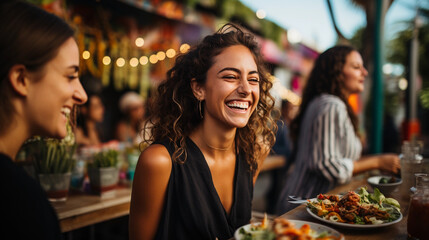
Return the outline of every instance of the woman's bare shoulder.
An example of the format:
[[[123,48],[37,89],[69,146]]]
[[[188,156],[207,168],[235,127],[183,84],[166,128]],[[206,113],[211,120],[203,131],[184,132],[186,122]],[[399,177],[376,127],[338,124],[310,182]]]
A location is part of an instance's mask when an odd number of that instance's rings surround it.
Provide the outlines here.
[[[153,144],[145,149],[141,154],[138,163],[138,168],[143,168],[148,171],[155,171],[159,172],[166,171],[170,172],[172,164],[171,158],[169,153],[165,146],[164,146],[160,144]]]

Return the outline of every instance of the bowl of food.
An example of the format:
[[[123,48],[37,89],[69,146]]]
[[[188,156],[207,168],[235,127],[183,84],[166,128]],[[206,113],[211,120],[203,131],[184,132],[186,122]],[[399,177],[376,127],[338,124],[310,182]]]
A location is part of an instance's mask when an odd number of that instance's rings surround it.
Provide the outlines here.
[[[395,191],[398,187],[398,186],[402,184],[402,179],[397,177],[391,176],[382,175],[378,176],[373,176],[368,178],[367,181],[371,186],[374,190],[374,188],[378,188],[383,194],[387,194],[388,195]]]

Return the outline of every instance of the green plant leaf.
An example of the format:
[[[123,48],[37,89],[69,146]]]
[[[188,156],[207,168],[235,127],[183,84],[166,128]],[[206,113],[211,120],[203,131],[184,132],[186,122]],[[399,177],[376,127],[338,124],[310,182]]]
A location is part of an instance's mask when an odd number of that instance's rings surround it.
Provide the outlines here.
[[[74,166],[74,161],[73,156],[76,150],[76,145],[74,141],[74,137],[68,135],[73,135],[71,128],[68,121],[67,126],[67,137],[68,141],[47,138],[35,137],[25,142],[25,147],[27,156],[32,159],[37,173],[65,173],[70,172]]]

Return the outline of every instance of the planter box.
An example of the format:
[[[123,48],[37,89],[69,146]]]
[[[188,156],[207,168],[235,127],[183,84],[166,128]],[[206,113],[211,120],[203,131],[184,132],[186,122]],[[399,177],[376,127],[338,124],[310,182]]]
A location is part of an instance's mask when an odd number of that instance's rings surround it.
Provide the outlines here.
[[[41,186],[46,192],[49,200],[53,202],[60,201],[66,201],[68,194],[69,190],[71,173],[69,172],[70,173],[54,174],[38,174],[39,182]]]
[[[116,167],[108,167],[106,168],[88,168],[88,174],[92,191],[98,194],[102,194],[104,195],[105,193],[114,191],[117,186],[119,178],[119,169]]]

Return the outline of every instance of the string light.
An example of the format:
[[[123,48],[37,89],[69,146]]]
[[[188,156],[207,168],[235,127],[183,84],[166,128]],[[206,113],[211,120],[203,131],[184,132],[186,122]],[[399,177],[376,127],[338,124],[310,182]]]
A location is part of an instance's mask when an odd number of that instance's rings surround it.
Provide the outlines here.
[[[111,62],[111,58],[108,56],[104,56],[102,60],[102,61],[104,65],[109,65]]]
[[[119,67],[123,67],[125,64],[125,59],[121,57],[116,60],[116,65]]]
[[[168,58],[172,58],[176,55],[176,51],[173,49],[171,48],[166,51],[166,55]]]
[[[149,58],[150,63],[154,64],[158,62],[158,59],[156,55],[154,54],[152,54]]]
[[[140,38],[136,38],[135,43],[136,46],[139,47],[143,47],[144,43],[145,42],[143,38],[139,37]]]
[[[163,51],[159,51],[156,55],[157,55],[158,60],[161,61],[165,59],[166,55]]]
[[[147,56],[142,56],[139,58],[134,57],[129,60],[129,63],[131,67],[137,67],[140,62],[141,65],[145,65],[149,63],[154,64],[158,62],[159,61],[163,61],[166,57],[171,58],[175,57],[177,53],[173,48],[171,48],[166,51],[160,51],[155,54],[150,55],[149,57]],[[181,53],[185,53],[190,49],[190,45],[186,43],[185,43],[180,46],[179,50]],[[125,58],[119,57],[116,61],[116,66],[121,67],[125,66],[126,62]],[[111,64],[112,60],[109,56],[104,56],[102,60],[103,65],[107,65]],[[85,50],[82,54],[83,58],[86,59],[90,58],[90,52]],[[140,45],[141,43],[145,44],[143,38],[137,38],[136,41],[136,45]]]
[[[139,61],[141,65],[146,65],[147,64],[149,60],[147,56],[144,56],[140,57]]]
[[[91,54],[90,53],[90,52],[86,50],[84,51],[83,51],[82,55],[83,59],[87,60],[88,59],[89,59]]]
[[[190,45],[186,43],[185,43],[181,45],[179,49],[181,53],[185,53],[190,49]]]
[[[137,67],[139,63],[139,60],[135,57],[134,57],[130,59],[130,66],[133,67]]]

